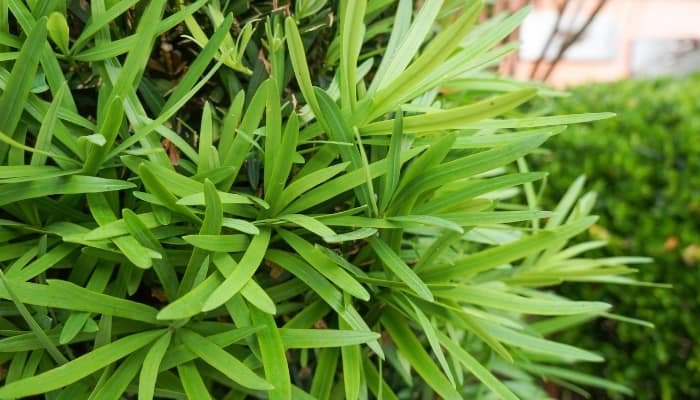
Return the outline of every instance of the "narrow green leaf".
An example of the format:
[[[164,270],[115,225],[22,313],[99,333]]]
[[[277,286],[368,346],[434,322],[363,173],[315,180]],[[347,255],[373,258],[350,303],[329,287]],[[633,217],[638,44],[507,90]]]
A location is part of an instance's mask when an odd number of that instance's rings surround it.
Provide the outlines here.
[[[346,192],[356,187],[367,183],[365,169],[360,169],[348,173],[344,175],[328,181],[312,190],[309,191],[290,204],[284,212],[289,213],[297,213],[324,202],[329,199]],[[370,178],[374,179],[386,173],[389,167],[387,160],[385,159],[373,163],[369,165]],[[401,163],[406,162],[421,152],[423,148],[414,148],[401,153]]]
[[[337,367],[338,355],[338,350],[335,348],[324,348],[318,351],[316,370],[311,384],[310,393],[314,398],[323,399],[330,399],[331,391],[335,383],[335,376]]]
[[[408,2],[404,1],[399,2],[388,47],[369,90],[370,93],[382,89],[399,76],[414,57],[430,32],[436,18],[443,4],[443,0],[433,0],[424,3],[409,28],[411,10]]]
[[[132,236],[123,237],[115,238],[112,240],[123,256],[124,256],[132,263],[140,269],[147,269],[152,267],[153,259],[163,259],[161,254],[142,245]]]
[[[64,259],[76,249],[76,245],[65,243],[61,243],[33,261],[20,270],[11,269],[7,271],[7,278],[11,280],[24,282],[34,278],[57,264]]]
[[[389,385],[384,380],[382,374],[381,361],[379,364],[379,371],[376,369],[369,358],[363,356],[362,363],[363,369],[369,388],[378,400],[398,400],[398,398]]]
[[[46,285],[27,283],[11,282],[12,290],[21,302],[35,305],[60,308],[69,310],[111,315],[151,323],[156,323],[156,310],[144,304],[95,292],[78,286],[67,281],[55,280],[48,280]],[[9,299],[9,293],[3,289],[0,293],[0,298]]]
[[[457,343],[443,333],[438,331],[437,335],[440,342],[452,356],[456,359],[479,380],[496,394],[503,399],[514,400],[519,399],[508,387],[495,377],[492,373],[470,354],[466,351]]]
[[[475,134],[471,132],[467,135],[462,135],[457,138],[454,147],[456,149],[473,149],[499,147],[512,144],[517,142],[525,136],[537,135],[543,133],[548,133],[552,135],[556,135],[564,131],[568,127],[564,126],[551,127],[529,130],[501,133]],[[526,173],[529,171],[520,171]]]
[[[89,232],[84,235],[84,240],[95,241],[114,238],[114,237],[128,235],[130,231],[125,219],[119,219],[100,226]],[[148,229],[153,229],[161,225],[160,224],[154,214],[149,212],[150,213],[134,214],[133,217],[138,218],[141,224]]]
[[[443,30],[427,45],[425,49],[405,70],[383,89],[377,92],[373,103],[374,109],[370,114],[370,118],[374,118],[395,109],[401,102],[408,100],[407,93],[447,59],[459,45],[461,40],[471,29],[483,5],[483,1],[472,1],[464,8],[461,15]]]
[[[135,35],[131,35],[113,41],[100,43],[81,52],[73,57],[74,61],[87,62],[92,62],[103,61],[127,53],[136,43],[138,39]]]
[[[308,305],[283,325],[283,329],[302,329],[310,327],[327,315],[331,308],[321,299],[317,299]]]
[[[0,247],[0,261],[5,261],[17,259],[27,252],[36,249],[36,245],[35,241],[27,241],[29,242],[24,242],[9,244]],[[26,262],[27,262],[31,259],[27,259]],[[34,257],[36,254],[34,252]]]
[[[213,133],[212,110],[209,102],[206,102],[202,113],[199,137],[198,148],[197,173],[200,174],[217,167],[215,160],[219,158],[215,153],[215,149],[212,149],[213,141]]]
[[[616,117],[616,113],[605,112],[603,113],[596,113],[576,114],[557,116],[533,117],[528,117],[513,119],[496,119],[490,120],[488,119],[463,125],[461,129],[473,129],[477,130],[486,129],[512,129],[531,128],[551,126],[568,125],[578,123],[589,122]]]
[[[25,378],[4,386],[0,388],[0,397],[9,398],[22,397],[36,395],[57,389],[78,381],[147,345],[165,332],[161,330],[153,330],[130,335],[98,348],[61,366],[31,377]]]
[[[655,325],[648,321],[635,318],[628,317],[616,314],[608,313],[602,313],[601,316],[605,318],[622,322],[642,326],[651,329],[655,329]]]
[[[270,183],[265,193],[265,198],[270,205],[273,213],[279,211],[282,206],[282,192],[285,186],[287,180],[290,175],[293,162],[293,158],[299,138],[299,124],[297,114],[293,111],[288,119],[281,142],[279,152],[274,152],[276,159],[273,172],[270,176]],[[265,156],[269,157],[274,153],[267,152]]]
[[[113,372],[110,368],[106,368],[103,372],[100,380],[97,384],[94,391],[90,395],[87,400],[119,400],[127,389],[129,385],[136,377],[140,369],[146,354],[143,348],[128,356]]]
[[[21,176],[22,172],[18,169],[19,175],[14,177],[0,180],[0,183],[4,184],[13,183],[33,181],[38,179],[42,179],[52,177],[58,177],[65,176],[74,175],[80,171],[76,170],[61,170],[53,168],[47,168],[45,171],[47,172],[40,177],[32,176]],[[0,171],[0,175],[4,172]],[[19,167],[25,167],[23,166],[16,166]],[[9,167],[13,169],[15,168]]]
[[[184,389],[188,399],[208,400],[212,399],[205,384],[200,375],[197,367],[194,362],[187,362],[189,363],[178,364],[177,370]]]
[[[483,172],[502,166],[523,156],[539,146],[550,137],[547,133],[538,136],[528,137],[513,145],[484,151],[441,164],[437,166],[433,167],[417,178],[410,190],[419,193],[442,186],[455,180],[470,177]],[[404,192],[408,190],[408,188],[404,188]],[[397,202],[399,198],[397,195]]]
[[[415,335],[409,327],[406,320],[395,310],[388,308],[383,311],[381,320],[382,324],[390,335],[394,343],[413,368],[425,381],[430,387],[444,399],[462,399],[461,395],[456,391],[449,381],[440,371]]]
[[[162,123],[161,117],[173,114],[177,109],[176,105],[178,101],[188,96],[188,92],[195,87],[195,83],[202,77],[206,68],[217,54],[221,45],[228,34],[233,20],[233,16],[229,14],[218,24],[216,30],[203,48],[199,51],[197,56],[193,62],[189,63],[186,73],[180,79],[177,85],[162,108],[162,114],[156,121]],[[197,9],[203,6],[206,0],[199,0]],[[189,8],[197,4],[194,2]]]
[[[170,344],[172,337],[172,331],[167,331],[164,335],[159,338],[151,347],[145,357],[139,376],[139,381],[138,400],[144,400],[153,399],[157,381],[159,368],[161,362]]]
[[[365,182],[361,189],[369,194],[367,196],[369,202],[364,204],[368,204],[367,212],[369,216],[375,216],[379,214],[379,209],[376,200],[376,194],[374,188],[374,180],[371,175],[369,167],[369,162],[361,136],[357,128],[355,126],[353,130],[356,146],[359,152],[362,163],[362,170],[364,174]]]
[[[241,294],[244,298],[258,309],[270,315],[275,315],[277,311],[276,308],[275,303],[261,286],[252,277],[243,287],[240,291]]]
[[[469,255],[457,260],[452,265],[436,265],[425,268],[424,272],[420,274],[426,281],[445,280],[457,277],[470,276],[477,273],[489,270],[538,252],[551,246],[559,241],[579,233],[595,222],[596,217],[588,217],[549,231],[544,231],[504,245],[489,248],[480,252]]]
[[[344,270],[338,266],[324,254],[307,241],[291,232],[280,229],[278,232],[280,236],[286,242],[307,262],[342,290],[353,296],[366,301],[370,300],[370,295],[365,288]]]
[[[56,126],[59,106],[62,104],[67,85],[62,85],[55,97],[53,99],[46,113],[36,138],[35,149],[48,152],[51,147],[53,132]],[[30,165],[45,165],[47,157],[46,154],[38,153],[33,153],[31,160]]]
[[[314,90],[318,100],[320,113],[317,117],[323,126],[327,134],[332,141],[351,144],[355,143],[351,127],[347,123],[344,119],[340,110],[333,99],[322,89],[315,87]],[[364,170],[365,163],[357,146],[353,145],[351,146],[338,146],[338,150],[344,162],[349,162],[351,166],[349,171],[360,170]],[[366,185],[360,185],[356,188],[356,192],[361,204],[371,204],[370,193]]]
[[[248,248],[241,259],[235,270],[225,278],[224,282],[212,293],[204,304],[203,310],[206,311],[212,310],[222,305],[232,297],[250,280],[260,264],[268,247],[270,241],[271,231],[268,229],[263,229],[259,235],[254,236]],[[221,253],[217,253],[214,257],[214,263],[217,264],[230,257]]]
[[[522,326],[514,323],[513,319],[501,318],[492,313],[482,312],[474,309],[464,308],[451,308],[447,307],[447,309],[456,312],[459,318],[456,321],[461,327],[473,333],[505,360],[511,364],[513,361],[513,357],[505,347],[496,337],[486,330],[480,320],[484,320],[489,321],[506,326],[510,326],[516,329],[522,329]]]
[[[270,390],[268,395],[271,400],[291,398],[291,386],[290,373],[285,351],[284,340],[272,316],[262,312],[254,307],[250,309],[251,319],[253,324],[265,327],[258,332],[257,337],[266,378],[270,382],[274,382],[274,389]]]
[[[326,225],[314,218],[303,214],[285,214],[287,215],[280,216],[279,219],[292,223],[301,227],[323,238],[337,235],[336,233]]]
[[[598,314],[575,314],[573,315],[567,315],[540,319],[530,324],[530,328],[539,335],[544,337],[553,335],[561,331],[575,327],[593,319],[598,318]]]
[[[57,363],[63,364],[69,361],[58,349],[55,345],[48,337],[42,328],[37,322],[23,303],[21,299],[16,295],[12,289],[12,285],[7,279],[4,273],[0,272],[0,280],[4,289],[8,294],[8,298],[12,301],[22,317],[28,325],[40,343]]]
[[[317,170],[302,177],[295,180],[285,188],[281,195],[281,199],[278,206],[281,209],[285,207],[295,199],[309,190],[329,180],[340,173],[346,170],[350,163],[340,163],[335,165]]]
[[[369,237],[369,243],[386,268],[390,270],[397,278],[405,283],[414,292],[421,298],[430,301],[434,300],[433,294],[424,282],[416,274],[413,270],[409,268],[406,264],[383,240],[376,237]]]
[[[456,206],[460,205],[466,200],[487,193],[496,191],[519,185],[537,180],[543,179],[546,175],[545,173],[532,172],[534,173],[527,173],[509,174],[486,179],[470,179],[465,181],[448,184],[444,186],[436,192],[435,196],[425,203],[417,204],[413,210],[415,214],[430,215],[445,210],[449,210]]]
[[[383,184],[380,196],[380,204],[379,208],[383,213],[388,206],[399,184],[400,175],[401,171],[400,154],[402,150],[403,132],[403,112],[399,109],[395,114],[393,126],[387,157],[389,164],[388,172],[382,181]]]
[[[257,235],[261,232],[256,226],[246,220],[230,218],[223,218],[222,223],[222,227],[228,228],[252,235]]]
[[[497,224],[503,224],[551,217],[554,213],[546,211],[493,211],[491,212],[458,212],[438,214],[439,218],[450,222],[458,226],[463,227],[479,226]]]
[[[592,302],[557,300],[546,300],[515,295],[502,290],[492,289],[487,286],[478,286],[474,285],[460,286],[445,290],[435,289],[436,296],[487,307],[525,314],[542,315],[563,315],[584,313],[600,313],[609,309],[611,305],[601,302]]]
[[[138,172],[140,177],[145,186],[151,194],[157,197],[167,208],[196,222],[201,223],[200,218],[195,215],[191,210],[184,206],[177,204],[177,199],[162,181],[155,175],[153,171],[144,164],[140,164]]]
[[[144,71],[152,50],[158,27],[166,1],[164,0],[153,0],[148,3],[139,21],[136,31],[137,40],[134,47],[131,48],[121,69],[109,97],[108,103],[115,98],[127,98],[131,89]],[[119,3],[113,7],[123,7],[126,3]],[[104,17],[103,13],[100,17]]]
[[[187,318],[201,313],[206,300],[216,288],[224,281],[218,274],[212,274],[201,283],[164,307],[157,315],[157,320],[174,320]]]
[[[36,350],[31,353],[28,359],[22,372],[22,378],[23,378],[35,375],[40,363],[44,356],[44,350]]]
[[[310,348],[350,346],[360,344],[368,343],[378,339],[380,335],[374,332],[366,332],[351,330],[317,329],[298,329],[282,328],[279,332],[281,339],[284,344],[285,348]]]
[[[350,399],[355,399],[360,398],[363,378],[362,361],[362,355],[360,346],[352,343],[347,338],[341,349],[341,358],[343,374],[343,379],[345,394],[345,398]],[[350,328],[350,325],[341,318],[338,322],[339,328],[345,330]],[[371,338],[368,338],[367,342],[378,339],[378,334]],[[349,297],[345,296],[346,304],[351,301]],[[337,331],[335,336],[343,331]],[[351,332],[356,334],[361,332]],[[365,397],[367,394],[363,393]]]
[[[239,125],[243,116],[243,110],[245,99],[245,90],[239,90],[235,95],[231,101],[231,103],[224,117],[220,136],[218,149],[221,154],[227,154],[231,144],[235,136],[235,130]]]
[[[275,88],[267,91],[266,108],[265,143],[264,163],[263,168],[264,178],[263,176],[264,192],[267,194],[271,190],[272,186],[277,186],[277,183],[273,181],[272,174],[281,175],[281,171],[276,171],[279,157],[290,157],[294,153],[283,155],[275,149],[280,149],[282,141],[282,115],[280,103],[281,102],[280,95],[278,88],[278,82],[274,81],[274,78],[270,78],[274,84]],[[281,179],[286,179],[286,176]]]
[[[421,254],[417,263],[413,267],[414,272],[418,273],[421,270],[427,266],[432,265],[439,260],[445,253],[449,251],[452,246],[458,243],[462,240],[463,235],[454,231],[447,231],[438,236],[437,236],[431,245]]]
[[[248,107],[238,128],[237,133],[232,139],[225,142],[223,139],[219,146],[222,166],[228,166],[233,168],[233,171],[228,179],[224,181],[218,186],[227,192],[243,165],[244,161],[248,158],[249,152],[253,145],[252,138],[261,121],[265,108],[268,90],[273,90],[274,82],[268,79],[258,86],[258,87],[249,103]]]
[[[0,168],[0,178],[4,184],[8,179],[19,178],[27,178],[29,181],[44,176],[65,173],[71,171],[63,171],[54,166],[36,165],[2,165]]]
[[[387,219],[391,222],[395,222],[405,226],[407,224],[411,225],[439,227],[460,233],[464,233],[464,231],[460,225],[445,218],[431,215],[404,215],[402,216],[388,217]]]
[[[142,221],[139,216],[129,209],[124,209],[123,212],[124,221],[130,234],[142,245],[162,255],[160,259],[153,259],[153,268],[163,288],[168,299],[172,300],[176,298],[178,285],[177,275],[174,267],[168,258],[167,253],[159,241]]]
[[[434,329],[433,324],[419,307],[408,299],[407,300],[416,316],[417,321],[425,334],[431,349],[440,366],[454,388],[457,388],[456,383],[451,370],[448,364],[439,342],[436,329]]]
[[[269,249],[266,255],[266,259],[278,265],[287,270],[307,285],[345,320],[354,330],[364,332],[371,331],[365,322],[351,306],[343,304],[343,300],[341,292],[322,275],[297,255],[274,249]],[[367,344],[371,349],[382,358],[385,356],[377,340]]]
[[[182,237],[186,242],[191,244],[194,246],[208,251],[234,253],[241,252],[247,249],[250,243],[250,241],[247,235],[239,234],[233,235],[187,235]]]
[[[61,331],[59,338],[59,344],[63,345],[68,343],[72,341],[83,329],[90,315],[89,313],[84,313],[71,313],[70,317],[66,321]]]
[[[134,188],[136,186],[129,182],[119,180],[77,175],[40,179],[28,182],[15,183],[3,185],[4,193],[0,201],[0,207],[17,201],[62,194],[102,193],[102,192],[117,191]]]
[[[275,387],[257,375],[240,361],[232,355],[202,336],[190,330],[184,328],[177,331],[180,338],[187,347],[191,351],[198,355],[201,359],[235,382],[246,388],[261,390],[271,390]]]
[[[200,235],[219,235],[223,221],[223,209],[221,201],[213,183],[205,178],[203,187],[204,193],[204,201],[206,205],[204,212],[204,220],[199,230]],[[209,266],[209,253],[196,247],[191,254],[178,291],[178,297],[183,295],[191,289],[199,281],[203,278],[201,274],[206,272]]]
[[[250,198],[243,195],[231,193],[220,192],[216,192],[220,200],[221,204],[256,204]],[[206,205],[204,192],[200,192],[194,194],[188,195],[181,198],[175,204],[190,206],[195,205]]]
[[[365,239],[376,234],[377,230],[373,228],[363,228],[356,230],[345,233],[333,235],[334,236],[327,236],[322,239],[328,243],[342,243],[344,242]]]
[[[314,115],[320,115],[320,109],[315,94],[311,80],[307,60],[307,54],[304,48],[300,33],[293,17],[287,17],[285,20],[285,34],[290,57],[291,64],[297,80],[300,89],[306,101],[312,109]]]
[[[596,387],[624,394],[628,396],[633,396],[634,392],[629,388],[623,385],[591,375],[580,373],[572,370],[568,368],[564,368],[533,363],[516,363],[519,368],[537,375],[545,379],[550,378],[556,378],[584,385]]]
[[[12,137],[19,122],[30,92],[39,63],[40,58],[47,35],[47,18],[43,17],[35,23],[23,45],[18,58],[14,64],[3,93],[0,97],[0,110],[3,110],[3,117],[0,121],[0,132],[6,132]],[[0,163],[4,164],[9,146],[4,142],[0,142]]]
[[[339,78],[340,96],[342,108],[348,112],[354,109],[357,101],[356,85],[357,77],[357,63],[363,42],[363,38],[365,33],[364,18],[367,5],[367,0],[348,0],[341,3],[340,12],[340,19],[339,23],[340,27],[339,37],[341,50],[340,54],[339,69]]]
[[[15,140],[6,134],[0,131],[0,144],[6,144],[10,146],[10,151],[14,151],[17,154],[21,154],[23,151],[35,154],[40,154],[51,158],[61,165],[70,166],[70,168],[74,168],[80,164],[71,158],[58,152],[51,152],[42,150],[37,148],[33,148],[20,143],[25,141],[24,137],[18,137],[19,141]],[[15,164],[19,161],[8,159],[8,164]],[[26,135],[26,130],[23,129],[19,131],[22,135]]]
[[[79,50],[90,38],[112,21],[125,12],[135,4],[138,0],[128,0],[119,2],[107,10],[96,17],[91,18],[83,29],[80,36],[75,41],[73,47],[73,51]]]
[[[467,105],[448,110],[444,110],[420,115],[405,117],[403,121],[403,131],[413,133],[422,133],[439,132],[452,129],[461,129],[467,124],[502,114],[533,98],[537,93],[537,89],[527,88],[480,101],[474,104]],[[360,130],[362,134],[368,135],[385,134],[389,132],[394,121],[386,120],[367,125]]]
[[[585,361],[594,362],[602,362],[603,358],[597,354],[569,345],[529,335],[528,334],[493,324],[484,322],[485,328],[495,337],[502,342],[532,353],[552,356],[567,362]]]
[[[47,25],[48,35],[64,54],[68,54],[69,48],[69,27],[64,15],[58,12],[53,12],[48,16]]]
[[[228,329],[222,332],[206,337],[214,344],[222,348],[226,348],[235,343],[241,342],[263,328],[260,326],[251,326],[242,328]],[[170,347],[166,353],[159,367],[160,372],[166,371],[184,363],[197,359],[198,357],[195,353],[191,351],[183,344],[177,344]]]
[[[557,228],[567,217],[574,206],[581,193],[586,180],[585,176],[579,176],[575,181],[571,183],[565,194],[561,198],[554,211],[554,215],[547,222],[545,229]]]
[[[152,259],[163,259],[161,254],[149,248],[144,247],[132,236],[115,237],[112,240],[119,250],[118,256],[124,256],[132,263],[138,267],[144,269],[152,267]],[[108,224],[116,221],[116,218],[110,204],[109,204],[105,195],[101,193],[92,193],[87,196],[91,214],[99,224]],[[103,247],[103,250],[111,251],[111,249]],[[76,242],[81,243],[79,238]]]
[[[360,227],[364,227],[372,229],[398,229],[403,226],[401,223],[388,221],[387,219],[370,218],[361,216],[349,215],[330,215],[328,216],[319,217],[323,222],[330,226]]]

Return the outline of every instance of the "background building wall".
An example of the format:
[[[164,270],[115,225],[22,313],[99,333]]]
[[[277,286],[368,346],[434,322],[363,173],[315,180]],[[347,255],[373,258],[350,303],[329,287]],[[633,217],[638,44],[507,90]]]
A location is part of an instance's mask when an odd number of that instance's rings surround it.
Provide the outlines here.
[[[698,41],[700,34],[700,0],[608,0],[577,46],[573,47],[555,68],[547,82],[559,87],[594,81],[609,81],[636,75],[656,75],[674,71],[685,71],[700,63],[700,57],[685,57],[689,54],[698,53]],[[541,41],[542,33],[548,31],[543,14],[556,14],[558,1],[552,0],[535,0],[533,11],[526,22],[530,28],[520,31],[524,50],[535,41]],[[534,63],[532,59],[522,59],[525,55],[521,49],[521,58],[516,64],[513,74],[518,78],[529,78]],[[580,18],[589,15],[599,0],[568,0],[581,3],[568,8],[576,10]],[[595,56],[596,51],[613,48],[612,56],[603,59]],[[615,34],[606,35],[600,33],[612,30]],[[541,29],[538,35],[527,33]],[[584,56],[586,52],[594,55],[588,59]],[[687,64],[684,68],[678,68],[678,63]]]

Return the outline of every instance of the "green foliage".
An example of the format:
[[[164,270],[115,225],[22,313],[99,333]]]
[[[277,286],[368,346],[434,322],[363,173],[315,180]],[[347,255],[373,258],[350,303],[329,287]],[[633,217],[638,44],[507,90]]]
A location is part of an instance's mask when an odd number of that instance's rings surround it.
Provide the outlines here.
[[[624,265],[647,260],[635,258],[586,259],[567,242],[593,225],[590,197],[575,187],[552,212],[540,209],[532,195],[524,206],[516,201],[521,187],[529,194],[545,175],[527,170],[524,158],[558,132],[561,123],[599,120],[609,113],[517,118],[512,110],[545,90],[515,82],[497,85],[483,74],[514,46],[498,44],[523,20],[526,10],[476,26],[482,2],[429,0],[416,10],[411,1],[302,1],[272,9],[270,2],[226,1],[193,2],[137,1],[46,2],[11,0],[0,3],[0,39],[4,56],[0,70],[0,362],[5,373],[0,399],[39,395],[49,399],[190,398],[415,398],[543,398],[542,378],[575,388],[577,384],[630,393],[624,386],[572,371],[572,362],[602,362],[598,353],[547,339],[550,334],[607,313],[610,305],[596,301],[573,301],[553,293],[551,287],[565,281],[604,280],[634,271]],[[472,82],[480,90],[461,90],[462,100],[443,95],[443,90]],[[524,171],[508,172],[514,161]]]
[[[565,183],[582,172],[588,179],[587,185],[599,194],[594,211],[601,216],[600,224],[589,229],[592,239],[609,241],[609,246],[600,249],[596,254],[606,257],[636,254],[654,257],[655,263],[640,268],[641,280],[673,284],[673,289],[653,289],[630,286],[612,287],[605,285],[566,286],[562,292],[574,298],[595,298],[610,302],[618,312],[653,322],[656,330],[607,319],[560,337],[571,343],[599,349],[609,362],[603,370],[590,369],[609,379],[625,383],[637,390],[636,398],[653,399],[697,398],[700,394],[697,377],[700,372],[700,349],[695,344],[700,332],[696,317],[700,311],[699,285],[700,247],[700,143],[698,136],[700,102],[694,91],[700,87],[700,75],[679,79],[666,78],[654,81],[628,81],[582,87],[572,91],[572,97],[556,100],[556,112],[571,113],[604,110],[618,113],[617,118],[569,128],[568,132],[548,143],[552,153],[536,158],[538,167],[552,172],[548,203],[552,205],[566,188]]]

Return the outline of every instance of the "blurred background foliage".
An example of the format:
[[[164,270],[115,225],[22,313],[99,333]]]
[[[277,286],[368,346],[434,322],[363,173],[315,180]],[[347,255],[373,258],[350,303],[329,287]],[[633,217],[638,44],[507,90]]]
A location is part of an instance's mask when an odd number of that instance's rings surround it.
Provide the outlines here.
[[[700,398],[700,349],[696,343],[700,330],[698,322],[700,293],[700,159],[700,98],[696,95],[700,89],[700,73],[686,78],[663,78],[656,80],[631,80],[578,87],[570,90],[571,97],[553,98],[539,105],[549,113],[568,113],[606,111],[617,112],[616,118],[571,127],[547,143],[551,151],[532,158],[533,169],[549,171],[555,179],[550,180],[543,201],[545,207],[554,205],[575,177],[584,173],[588,179],[586,186],[599,194],[594,212],[602,218],[589,232],[589,239],[608,240],[610,245],[598,251],[601,256],[641,255],[654,257],[656,263],[640,267],[639,280],[673,284],[673,289],[587,284],[565,285],[561,291],[572,298],[595,299],[612,303],[616,312],[653,322],[655,329],[603,319],[567,332],[556,338],[586,348],[596,348],[606,359],[606,365],[588,365],[589,371],[635,388],[635,399],[683,399]],[[593,398],[608,398],[613,395],[599,392]]]

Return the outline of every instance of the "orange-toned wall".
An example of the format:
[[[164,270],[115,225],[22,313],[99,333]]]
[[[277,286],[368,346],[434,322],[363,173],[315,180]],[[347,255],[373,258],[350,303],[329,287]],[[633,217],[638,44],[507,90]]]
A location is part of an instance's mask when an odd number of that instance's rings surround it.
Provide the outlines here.
[[[607,13],[622,25],[619,38],[621,42],[617,56],[614,60],[601,62],[587,62],[562,60],[547,81],[555,86],[561,87],[595,81],[615,80],[629,76],[630,72],[631,47],[633,39],[677,39],[700,38],[700,0],[609,0],[599,14]],[[533,62],[519,61],[515,69],[515,76],[524,79],[529,78]],[[534,4],[535,9],[556,9],[556,0],[536,0]],[[600,0],[584,0],[583,12],[590,12]]]

